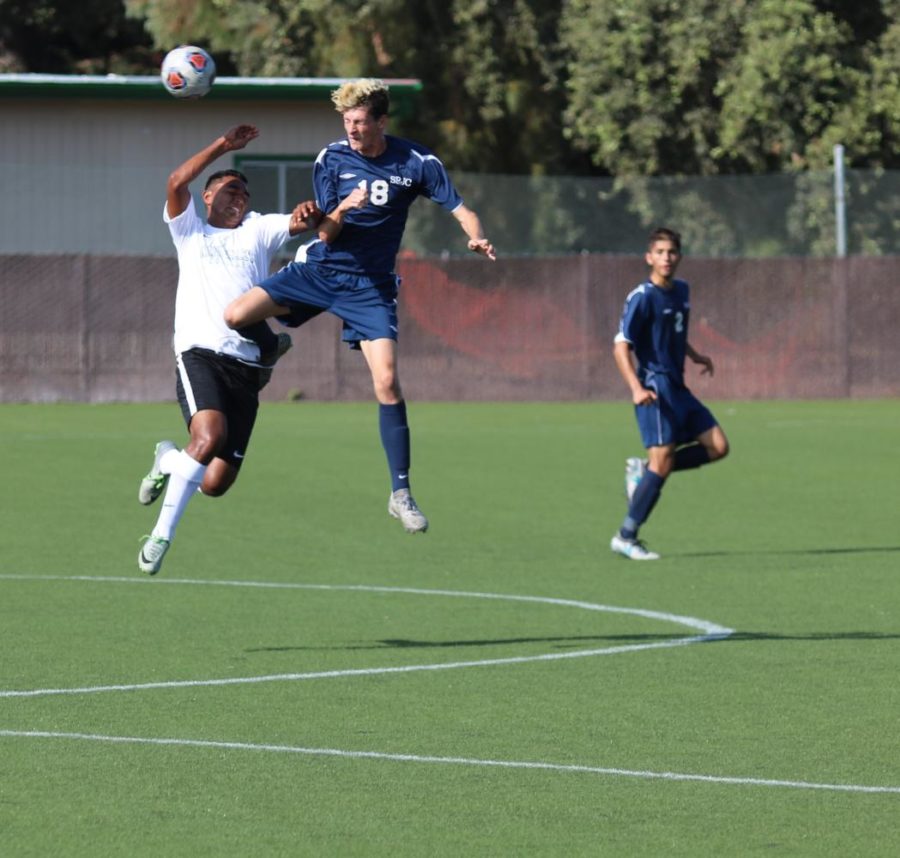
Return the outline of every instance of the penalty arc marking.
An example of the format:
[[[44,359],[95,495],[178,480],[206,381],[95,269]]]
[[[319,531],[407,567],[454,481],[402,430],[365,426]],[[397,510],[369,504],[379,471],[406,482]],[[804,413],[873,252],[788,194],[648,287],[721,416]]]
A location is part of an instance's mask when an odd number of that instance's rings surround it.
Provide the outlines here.
[[[651,610],[604,605],[583,601],[547,597],[433,589],[366,585],[343,585],[189,579],[155,579],[91,576],[46,576],[0,575],[0,580],[80,582],[136,584],[142,586],[209,586],[288,590],[308,590],[400,594],[522,602],[574,608],[591,611],[629,615],[681,625],[702,634],[644,643],[523,656],[411,665],[220,678],[190,679],[63,688],[0,690],[0,698],[14,698],[144,691],[160,689],[238,685],[408,673],[519,664],[611,655],[648,650],[669,648],[726,639],[734,630],[701,619]]]
[[[37,689],[21,691],[0,691],[0,698],[95,693],[105,691],[136,691],[146,689],[326,678],[339,676],[368,675],[511,664],[615,654],[722,640],[733,634],[733,630],[704,620],[642,609],[624,608],[556,598],[456,591],[358,585],[332,585],[176,579],[153,581],[142,579],[82,576],[33,576],[0,574],[0,580],[29,580],[127,583],[153,587],[163,584],[391,593],[516,601],[572,607],[594,611],[632,615],[684,625],[702,634],[651,643],[513,658],[367,669],[220,679],[62,689]],[[107,743],[206,748],[426,764],[442,764],[589,774],[657,780],[699,782],[713,784],[877,794],[900,794],[900,786],[846,784],[641,770],[535,761],[500,760],[307,747],[195,739],[118,736],[71,732],[30,731],[0,729],[0,738],[90,741]]]

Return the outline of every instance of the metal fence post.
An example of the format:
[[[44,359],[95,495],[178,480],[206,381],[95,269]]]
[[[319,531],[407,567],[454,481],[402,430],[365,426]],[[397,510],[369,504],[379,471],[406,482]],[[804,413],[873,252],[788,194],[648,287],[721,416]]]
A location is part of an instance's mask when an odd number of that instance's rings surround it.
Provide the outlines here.
[[[835,218],[835,236],[836,256],[840,258],[847,257],[846,210],[844,155],[844,146],[836,143],[833,150],[834,172]]]

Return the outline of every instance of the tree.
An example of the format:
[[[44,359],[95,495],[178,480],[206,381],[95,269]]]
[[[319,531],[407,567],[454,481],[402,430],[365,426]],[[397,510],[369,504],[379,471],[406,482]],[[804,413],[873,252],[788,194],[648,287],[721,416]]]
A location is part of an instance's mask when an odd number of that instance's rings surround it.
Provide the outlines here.
[[[744,172],[777,172],[808,167],[821,168],[830,164],[832,154],[820,145],[847,110],[864,82],[860,54],[854,44],[850,27],[828,14],[817,11],[812,0],[761,0],[750,8],[742,33],[742,50],[734,56],[717,84],[716,93],[721,100],[719,144],[712,153],[718,161],[739,167]]]
[[[24,72],[104,74],[113,72],[136,73],[154,64],[152,42],[140,22],[127,17],[121,0],[81,0],[77,4],[66,0],[0,0],[0,71]]]
[[[571,0],[564,8],[560,30],[567,57],[567,105],[565,116],[567,135],[575,146],[589,153],[596,168],[615,175],[706,174],[720,171],[713,150],[717,144],[721,99],[716,89],[721,71],[740,50],[740,35],[747,12],[747,3],[721,3],[715,0],[632,0],[628,4],[613,0]]]
[[[897,0],[861,4],[852,0],[750,0],[726,5],[710,0],[634,0],[626,5],[610,0],[571,0],[564,8],[560,34],[568,57],[567,133],[574,145],[589,153],[595,166],[616,176],[774,172],[826,168],[835,142],[847,143],[855,164],[898,164],[896,115],[900,112],[897,63],[900,40]]]
[[[400,129],[438,150],[450,167],[510,173],[552,173],[590,164],[582,154],[572,150],[563,138],[562,119],[565,95],[559,77],[563,67],[558,51],[557,27],[563,0],[351,0],[340,3],[308,0],[126,0],[131,13],[142,17],[160,48],[188,39],[204,41],[218,57],[224,51],[232,57],[240,75],[275,75],[413,77],[422,79],[424,92],[418,116]]]

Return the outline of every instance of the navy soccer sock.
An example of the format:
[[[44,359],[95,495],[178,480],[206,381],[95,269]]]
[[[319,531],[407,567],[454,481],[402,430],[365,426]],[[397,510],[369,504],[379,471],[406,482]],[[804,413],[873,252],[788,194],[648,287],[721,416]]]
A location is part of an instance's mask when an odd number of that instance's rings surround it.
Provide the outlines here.
[[[699,443],[696,443],[679,448],[675,453],[673,471],[678,471],[696,468],[706,464],[710,461],[709,453],[703,445]]]
[[[278,342],[277,336],[265,321],[255,323],[236,330],[241,336],[254,342],[259,346],[261,355],[264,360],[268,356],[274,356],[277,350]]]
[[[620,530],[620,536],[626,539],[635,539],[640,527],[649,517],[661,494],[665,479],[651,470],[647,470],[638,485],[632,499],[627,516]]]
[[[382,443],[387,457],[392,483],[392,491],[409,487],[410,447],[410,440],[405,401],[391,405],[379,404],[379,425]]]

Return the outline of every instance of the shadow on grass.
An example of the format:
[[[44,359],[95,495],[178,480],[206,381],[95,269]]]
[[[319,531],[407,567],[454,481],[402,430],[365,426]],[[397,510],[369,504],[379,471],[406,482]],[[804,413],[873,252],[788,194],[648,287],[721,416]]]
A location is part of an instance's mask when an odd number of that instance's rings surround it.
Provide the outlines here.
[[[673,640],[680,636],[668,634],[619,634],[612,635],[549,637],[529,637],[440,641],[426,641],[406,639],[384,639],[375,642],[326,647],[306,646],[264,647],[244,650],[248,653],[263,652],[284,652],[325,650],[437,649],[498,646],[536,643],[553,644],[560,649],[581,647],[585,644],[638,644]],[[813,632],[801,634],[792,634],[776,632],[761,632],[737,631],[726,637],[712,639],[708,642],[803,641],[855,641],[900,640],[900,633],[852,632]]]
[[[742,551],[717,551],[676,553],[678,552],[667,552],[665,556],[673,558],[698,558],[744,556],[758,556],[762,555],[773,556],[785,555],[804,556],[885,553],[895,553],[900,552],[900,546],[863,546],[859,547],[833,548],[781,549]]]

